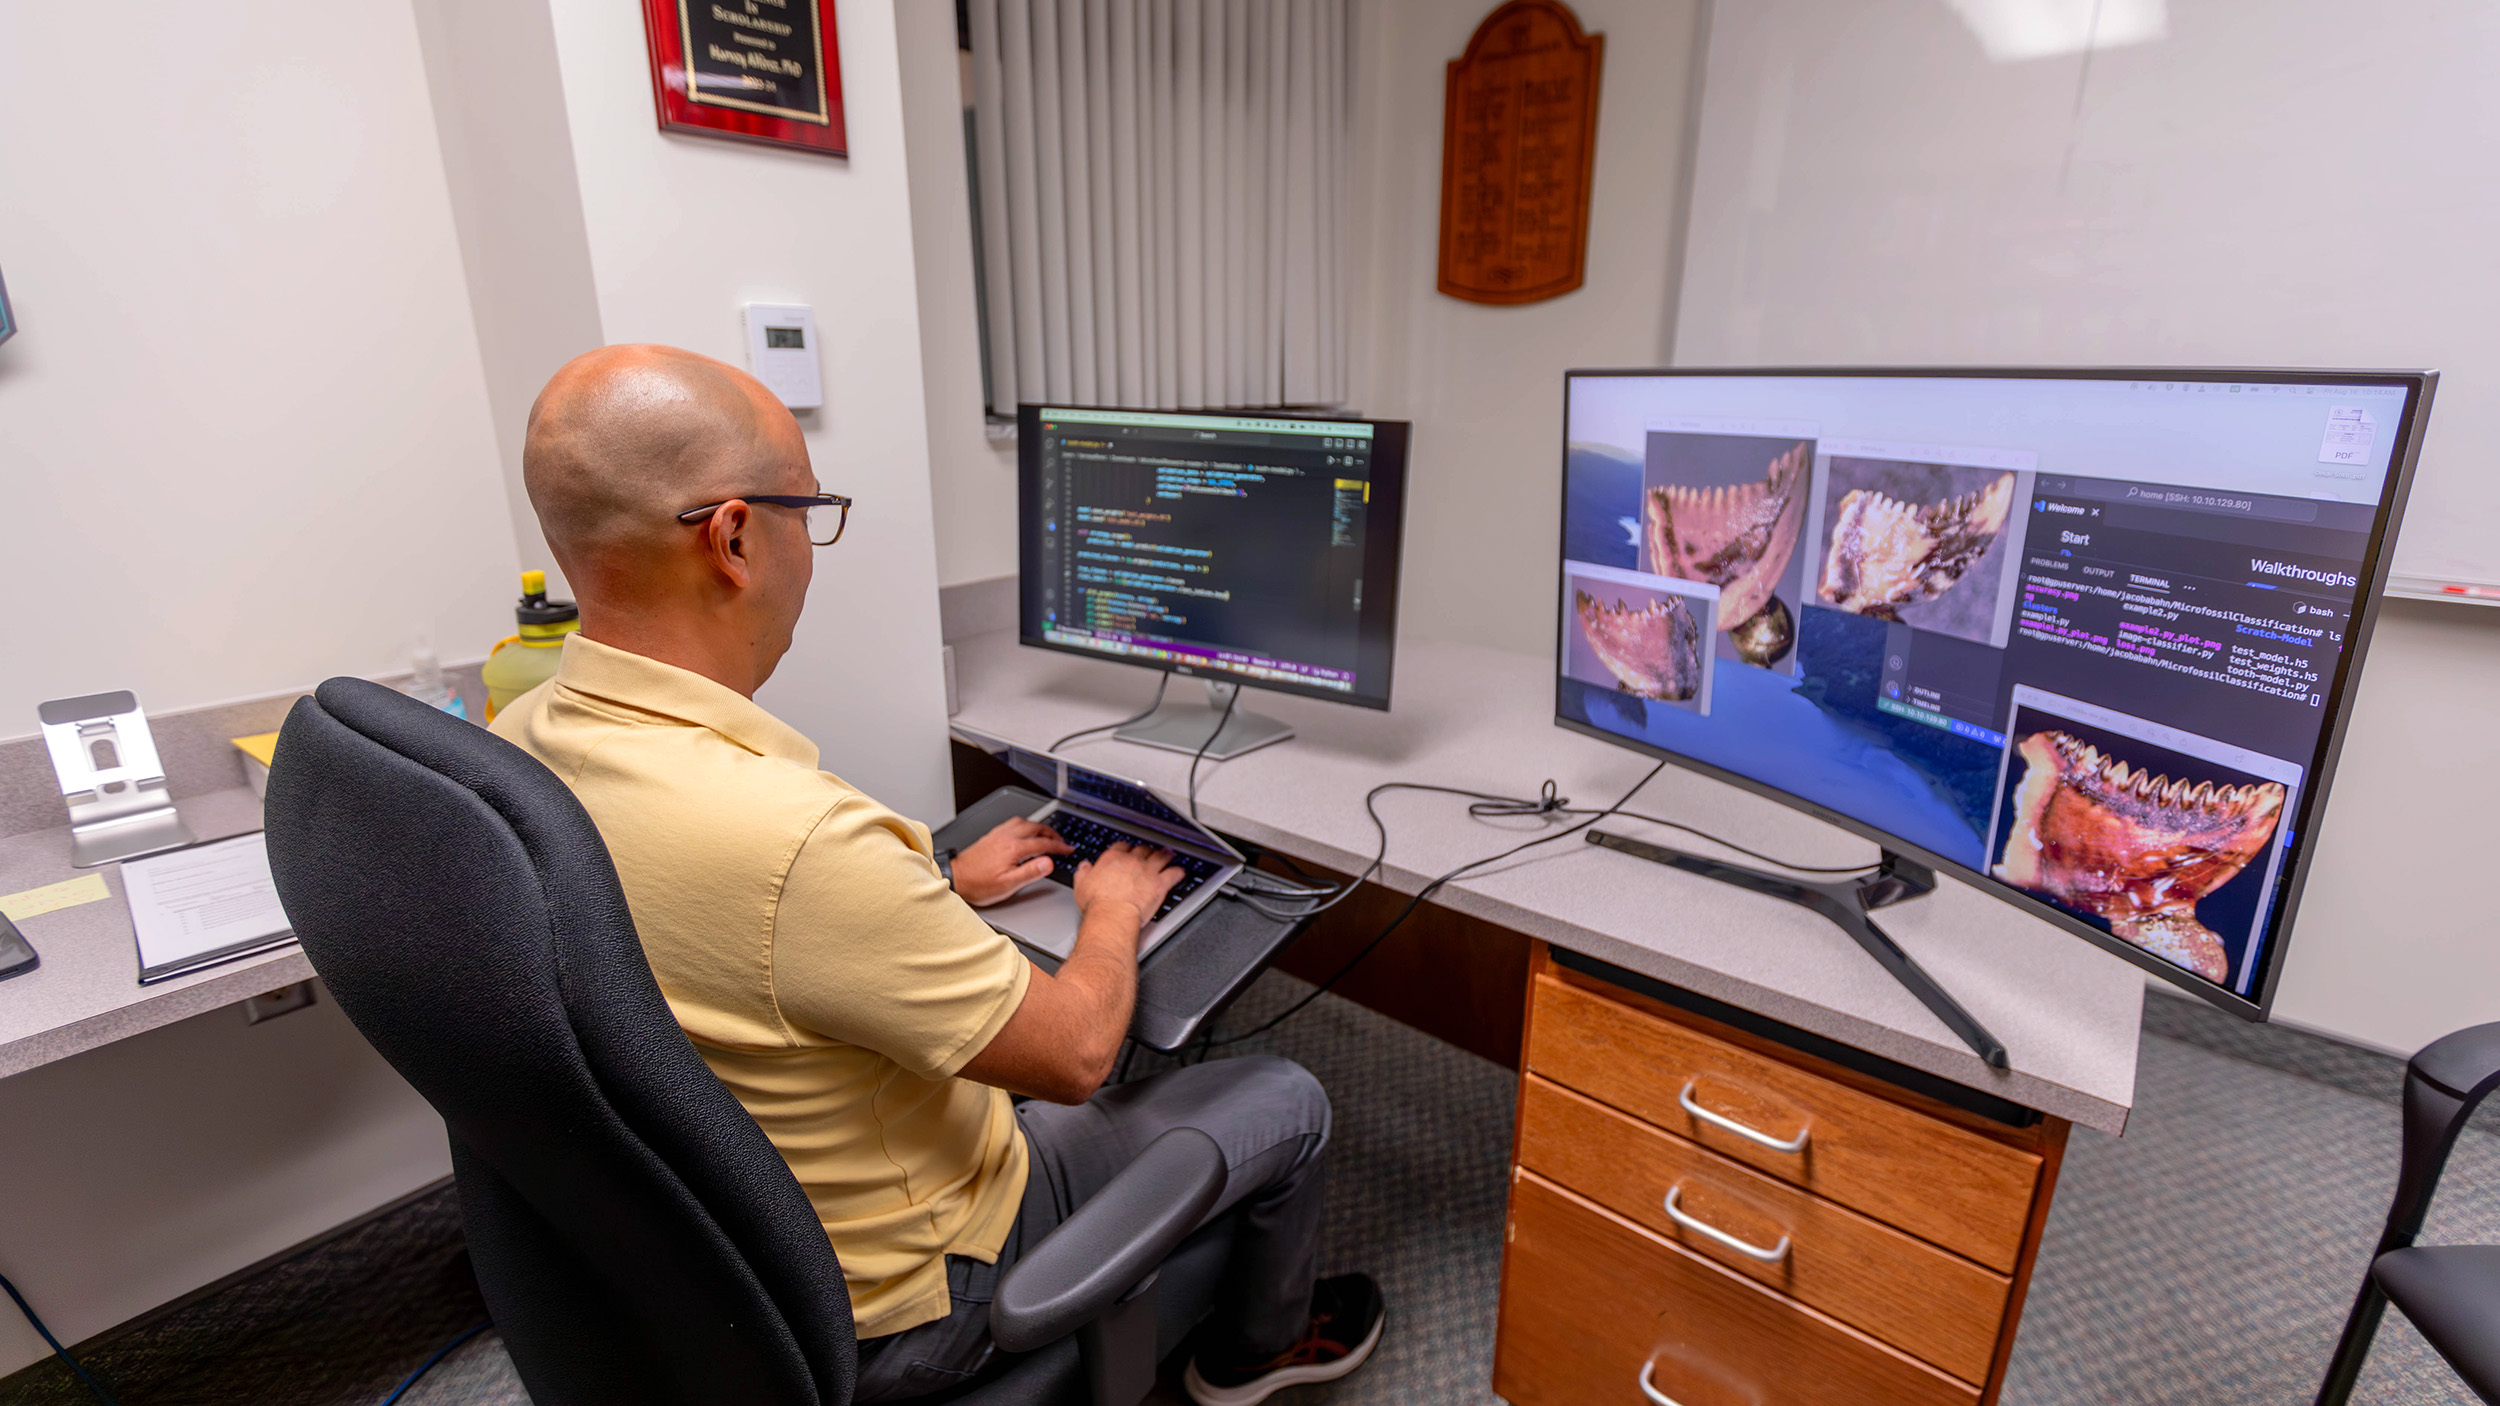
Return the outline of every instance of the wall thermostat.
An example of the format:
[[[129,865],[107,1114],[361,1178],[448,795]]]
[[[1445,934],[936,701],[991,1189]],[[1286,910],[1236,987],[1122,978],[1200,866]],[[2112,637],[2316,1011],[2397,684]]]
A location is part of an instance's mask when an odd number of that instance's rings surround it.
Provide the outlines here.
[[[810,306],[749,304],[744,309],[751,372],[790,409],[821,407],[823,398],[816,329]]]

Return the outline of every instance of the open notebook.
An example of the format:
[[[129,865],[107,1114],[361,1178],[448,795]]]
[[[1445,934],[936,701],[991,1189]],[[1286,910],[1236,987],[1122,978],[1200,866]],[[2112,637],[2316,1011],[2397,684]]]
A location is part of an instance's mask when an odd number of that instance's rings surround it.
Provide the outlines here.
[[[262,832],[255,832],[124,862],[121,875],[136,934],[140,984],[149,984],[293,942],[295,937],[273,886]]]

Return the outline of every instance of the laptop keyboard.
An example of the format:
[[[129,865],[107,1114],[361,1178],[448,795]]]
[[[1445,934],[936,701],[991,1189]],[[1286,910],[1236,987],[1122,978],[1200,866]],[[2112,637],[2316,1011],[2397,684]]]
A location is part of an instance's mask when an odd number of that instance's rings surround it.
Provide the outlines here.
[[[1077,865],[1097,859],[1111,844],[1148,842],[1142,836],[1095,821],[1072,810],[1060,809],[1051,813],[1045,821],[1075,848],[1072,855],[1053,856],[1052,881],[1072,888]],[[1174,850],[1172,860],[1184,873],[1153,916],[1155,920],[1164,917],[1220,870],[1216,863]]]

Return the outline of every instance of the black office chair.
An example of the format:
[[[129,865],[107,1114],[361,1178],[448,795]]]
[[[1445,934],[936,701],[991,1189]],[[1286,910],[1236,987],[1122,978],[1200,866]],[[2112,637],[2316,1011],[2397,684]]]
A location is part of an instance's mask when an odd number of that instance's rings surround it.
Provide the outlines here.
[[[2343,1406],[2353,1390],[2387,1303],[2393,1302],[2482,1400],[2500,1404],[2500,1246],[2414,1246],[2438,1182],[2458,1136],[2477,1106],[2500,1084],[2500,1022],[2454,1032],[2421,1049],[2410,1061],[2403,1091],[2403,1137],[2399,1179],[2387,1220],[2318,1398],[2319,1406]]]
[[[471,1257],[484,1296],[522,1380],[539,1406],[690,1401],[849,1406],[856,1376],[855,1335],[841,1267],[813,1210],[781,1157],[676,1026],[646,962],[609,856],[586,811],[544,765],[485,731],[369,681],[333,679],[289,712],[269,779],[265,819],[272,874],[296,934],[345,1014],[446,1120]],[[1154,1320],[1156,1268],[1187,1241],[1194,1275],[1221,1261],[1220,1225],[1192,1237],[1225,1184],[1223,1155],[1203,1133],[1174,1130],[1019,1261],[1001,1283],[991,1322],[1009,1365],[950,1399],[987,1406],[1090,1400],[1094,1406],[1135,1406],[1177,1333]]]

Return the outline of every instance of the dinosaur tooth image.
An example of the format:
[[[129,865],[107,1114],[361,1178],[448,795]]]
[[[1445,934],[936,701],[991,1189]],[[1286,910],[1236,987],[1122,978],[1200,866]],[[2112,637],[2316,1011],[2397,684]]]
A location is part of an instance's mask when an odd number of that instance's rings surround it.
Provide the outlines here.
[[[1899,607],[1935,599],[1956,585],[2004,530],[2012,506],[2015,475],[2005,472],[1981,490],[1941,502],[1914,506],[1869,489],[1850,490],[1838,503],[1817,593],[1823,601],[1846,611],[1881,619],[1898,619]]]
[[[1682,598],[1672,595],[1645,606],[1631,606],[1619,599],[1605,606],[1585,590],[1574,591],[1578,625],[1600,661],[1628,694],[1677,703],[1693,699],[1702,681],[1701,629]]]
[[[2014,823],[1994,877],[2106,920],[2117,936],[2218,984],[2228,979],[2228,954],[2219,936],[2199,920],[2195,905],[2239,874],[2272,838],[2288,791],[2281,782],[2226,784],[2157,775],[2060,731],[2042,729],[2021,739],[2015,753],[2024,770],[2013,798]]]
[[[1765,610],[1794,553],[1800,532],[1812,447],[1801,441],[1772,459],[1763,481],[1706,488],[1672,485],[1651,487],[1645,497],[1645,568],[1653,573],[1713,585],[1721,588],[1714,629],[1730,632]]]

